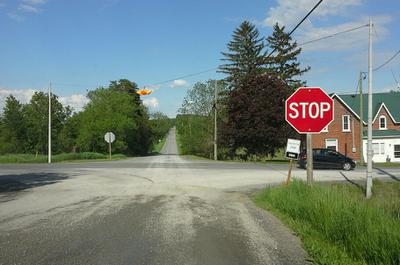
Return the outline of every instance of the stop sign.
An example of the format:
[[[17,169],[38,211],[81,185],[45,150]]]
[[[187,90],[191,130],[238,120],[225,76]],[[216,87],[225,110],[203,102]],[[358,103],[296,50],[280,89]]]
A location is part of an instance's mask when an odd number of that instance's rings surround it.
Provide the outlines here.
[[[315,87],[299,87],[285,102],[285,119],[297,132],[302,134],[307,133],[320,133],[322,129],[329,125],[333,121],[334,113],[334,107],[333,100],[321,88]]]

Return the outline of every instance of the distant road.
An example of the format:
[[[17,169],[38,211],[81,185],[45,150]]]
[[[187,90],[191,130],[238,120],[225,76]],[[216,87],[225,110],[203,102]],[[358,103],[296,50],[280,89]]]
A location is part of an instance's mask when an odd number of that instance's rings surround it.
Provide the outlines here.
[[[160,155],[105,162],[77,163],[0,165],[0,264],[202,264],[305,264],[305,254],[298,239],[274,217],[255,207],[243,193],[272,184],[282,182],[287,175],[287,165],[217,162],[205,160],[189,161],[178,156],[174,128],[170,133]],[[359,170],[345,172],[330,170],[315,171],[315,179],[321,181],[342,180],[346,178],[356,180],[364,178],[366,172]],[[400,177],[399,168],[375,172],[375,176]],[[293,175],[305,179],[305,170],[294,169]]]

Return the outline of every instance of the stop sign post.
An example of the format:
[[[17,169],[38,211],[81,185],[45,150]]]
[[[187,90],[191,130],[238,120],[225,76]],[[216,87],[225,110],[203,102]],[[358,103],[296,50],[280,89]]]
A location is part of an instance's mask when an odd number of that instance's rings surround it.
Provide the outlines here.
[[[313,179],[312,172],[313,167],[312,150],[312,139],[311,134],[316,134],[320,132],[333,121],[334,115],[334,108],[333,99],[320,88],[318,87],[299,87],[285,102],[285,119],[299,134],[307,134],[307,181],[310,185]]]

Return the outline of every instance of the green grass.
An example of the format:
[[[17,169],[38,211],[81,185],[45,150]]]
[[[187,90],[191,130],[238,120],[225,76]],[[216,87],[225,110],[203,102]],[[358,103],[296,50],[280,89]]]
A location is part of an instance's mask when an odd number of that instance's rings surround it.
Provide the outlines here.
[[[189,160],[213,160],[205,157],[194,155],[184,155],[183,157]]]
[[[159,153],[164,145],[165,145],[166,139],[166,137],[163,137],[158,143],[153,146],[152,153]]]
[[[108,154],[104,154],[91,152],[84,152],[80,153],[65,153],[54,155],[52,157],[52,162],[66,162],[73,161],[75,162],[93,160],[108,160],[109,158]],[[0,163],[47,163],[47,155],[38,155],[38,156],[31,154],[10,154],[6,155],[0,155]],[[122,154],[112,154],[112,160],[117,160],[126,158],[126,156]]]
[[[305,248],[316,264],[400,264],[400,182],[384,182],[374,181],[373,194],[373,199],[366,200],[360,188],[346,184],[336,184],[325,186],[316,184],[311,187],[299,180],[295,180],[288,186],[282,186],[269,188],[253,197],[257,205],[271,211],[293,229],[302,240]]]
[[[396,162],[386,162],[384,163],[373,163],[373,166],[376,167],[400,167],[400,163]]]
[[[178,149],[179,154],[182,154],[183,153],[182,144],[181,137],[179,133],[178,134],[178,130],[176,130],[176,141]]]

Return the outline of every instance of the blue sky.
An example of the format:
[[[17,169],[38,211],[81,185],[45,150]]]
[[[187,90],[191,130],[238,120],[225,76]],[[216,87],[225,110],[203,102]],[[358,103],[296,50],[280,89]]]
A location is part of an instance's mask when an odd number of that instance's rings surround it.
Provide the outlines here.
[[[226,50],[226,44],[230,41],[233,30],[245,19],[255,23],[263,36],[271,34],[271,25],[278,21],[290,29],[313,7],[318,0],[241,1],[237,0],[203,1],[188,0],[170,1],[88,0],[0,0],[0,106],[8,94],[13,93],[23,102],[28,100],[34,90],[46,90],[49,80],[53,82],[54,91],[65,104],[70,104],[78,109],[85,103],[86,90],[108,85],[109,81],[126,78],[136,82],[141,88],[146,85],[156,89],[151,96],[143,98],[151,110],[159,110],[173,117],[180,106],[187,90],[196,82],[224,76],[211,72],[154,86],[150,85],[166,80],[216,67],[221,63],[221,52]],[[374,39],[374,66],[378,66],[400,49],[400,2],[395,0],[382,1],[376,0],[325,0],[292,37],[300,43],[365,24],[372,18],[375,24]],[[357,31],[305,46],[300,59],[301,63],[313,67],[304,77],[309,86],[320,86],[328,92],[353,93],[356,89],[358,72],[367,70],[368,29],[364,28]],[[374,90],[379,92],[397,88],[391,71],[400,82],[400,55],[385,67],[374,73]]]

